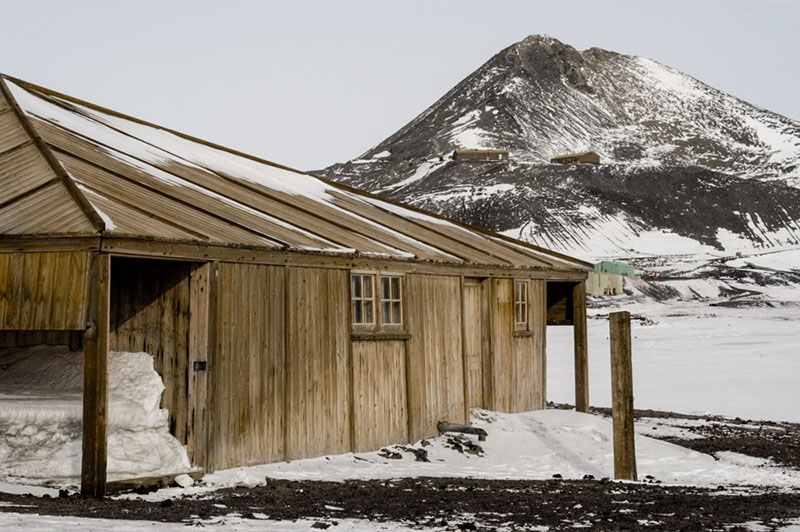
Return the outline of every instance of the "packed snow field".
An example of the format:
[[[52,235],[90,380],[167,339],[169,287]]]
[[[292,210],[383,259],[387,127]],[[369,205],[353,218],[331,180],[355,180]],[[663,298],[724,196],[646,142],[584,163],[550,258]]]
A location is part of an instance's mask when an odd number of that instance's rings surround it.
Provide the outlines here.
[[[626,305],[624,309],[654,322],[632,319],[632,349],[635,407],[695,414],[709,414],[754,419],[800,422],[800,387],[797,383],[800,376],[800,308],[735,308],[713,307],[701,302],[667,305],[655,303]],[[591,310],[588,324],[590,403],[596,406],[611,406],[609,333],[609,322],[599,316],[608,316],[609,308]],[[548,327],[548,399],[557,402],[574,402],[574,387],[571,327]]]

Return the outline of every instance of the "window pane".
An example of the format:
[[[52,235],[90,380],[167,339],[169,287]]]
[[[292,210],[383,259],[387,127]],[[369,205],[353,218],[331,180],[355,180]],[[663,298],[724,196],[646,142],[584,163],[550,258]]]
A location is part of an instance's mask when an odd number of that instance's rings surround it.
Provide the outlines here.
[[[391,317],[391,303],[384,301],[381,306],[382,312],[382,319],[383,323],[393,323]]]
[[[353,301],[353,323],[362,323],[362,311],[361,307],[362,303],[361,301]]]
[[[361,277],[358,275],[351,275],[352,283],[352,289],[353,297],[357,298],[361,296]]]
[[[401,323],[401,309],[400,302],[396,302],[392,303],[392,319],[393,319],[392,323],[396,323],[397,324]]]
[[[374,321],[373,304],[373,300],[367,300],[363,302],[364,306],[364,319],[363,323],[373,323]]]
[[[392,277],[391,280],[391,297],[394,299],[400,299],[400,277]]]
[[[383,299],[387,299],[391,298],[390,289],[390,278],[386,277],[381,277],[381,296]]]
[[[363,289],[364,297],[369,298],[373,297],[373,275],[363,275]]]

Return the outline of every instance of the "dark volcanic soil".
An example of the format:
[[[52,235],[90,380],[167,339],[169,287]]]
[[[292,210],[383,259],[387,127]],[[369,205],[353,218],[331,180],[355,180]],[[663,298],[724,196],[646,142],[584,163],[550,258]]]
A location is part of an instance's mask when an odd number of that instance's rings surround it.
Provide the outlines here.
[[[757,522],[773,531],[790,519],[800,518],[800,491],[717,489],[664,486],[646,478],[644,483],[617,483],[604,479],[529,481],[418,478],[412,479],[334,482],[269,480],[266,486],[254,488],[237,488],[161,502],[120,499],[85,499],[73,494],[60,498],[40,498],[27,495],[0,494],[0,511],[38,514],[196,523],[202,520],[234,514],[249,520],[265,514],[271,519],[309,518],[317,521],[316,527],[337,530],[337,520],[347,518],[402,522],[420,528],[436,526],[452,530],[524,530],[536,526],[547,526],[551,530],[568,530],[580,525],[596,530],[747,530],[742,523]],[[700,419],[712,422],[698,427],[683,427],[704,437],[691,440],[668,439],[701,452],[733,451],[771,459],[780,464],[800,469],[800,425],[687,415],[649,410],[636,410],[635,417]],[[592,409],[594,413],[609,415],[608,409]],[[567,405],[550,405],[559,408],[571,408]]]
[[[499,527],[522,529],[533,526],[548,526],[552,530],[568,530],[579,524],[601,530],[747,530],[738,525],[752,520],[774,526],[787,519],[800,517],[800,493],[761,492],[757,494],[644,484],[627,484],[596,480],[574,481],[494,481],[471,479],[438,479],[422,478],[391,481],[305,482],[270,480],[265,487],[228,489],[216,492],[213,498],[183,498],[160,503],[137,500],[96,500],[77,497],[42,499],[29,496],[0,495],[0,500],[25,506],[16,507],[0,506],[0,511],[93,517],[135,519],[192,523],[202,519],[236,513],[245,518],[254,518],[254,513],[267,515],[271,519],[314,518],[332,526],[337,519],[358,518],[379,521],[400,521],[418,527],[443,526],[453,530],[493,530]]]

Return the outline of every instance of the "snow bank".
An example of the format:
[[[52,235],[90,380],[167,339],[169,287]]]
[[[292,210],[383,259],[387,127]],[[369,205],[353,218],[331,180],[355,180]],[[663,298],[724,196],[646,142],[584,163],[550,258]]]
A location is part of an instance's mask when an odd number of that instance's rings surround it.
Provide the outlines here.
[[[63,347],[38,346],[29,348],[4,350],[0,355],[0,480],[65,484],[76,483],[80,475],[81,457],[82,387],[83,354]],[[160,397],[165,387],[153,366],[153,357],[146,353],[111,352],[109,359],[109,408],[108,475],[109,480],[174,473],[188,470],[190,466],[185,449],[169,432],[167,411],[160,408]]]

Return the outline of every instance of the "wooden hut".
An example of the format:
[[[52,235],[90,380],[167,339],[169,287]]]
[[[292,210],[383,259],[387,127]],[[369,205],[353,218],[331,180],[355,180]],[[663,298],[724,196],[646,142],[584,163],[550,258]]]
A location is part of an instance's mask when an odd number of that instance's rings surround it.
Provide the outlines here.
[[[593,164],[597,165],[600,164],[600,155],[594,152],[583,152],[581,153],[576,153],[559,155],[551,159],[551,163],[564,164],[564,165],[575,164]]]
[[[172,435],[186,445],[192,464],[210,470],[361,450],[437,435],[437,421],[466,422],[472,406],[511,412],[545,407],[545,323],[575,325],[576,402],[585,411],[588,399],[586,368],[585,281],[591,264],[431,214],[185,135],[7,76],[0,76],[0,346],[64,343],[85,349],[82,491],[102,495],[106,487],[107,358],[109,350],[150,352],[166,387],[161,405],[169,410]]]

